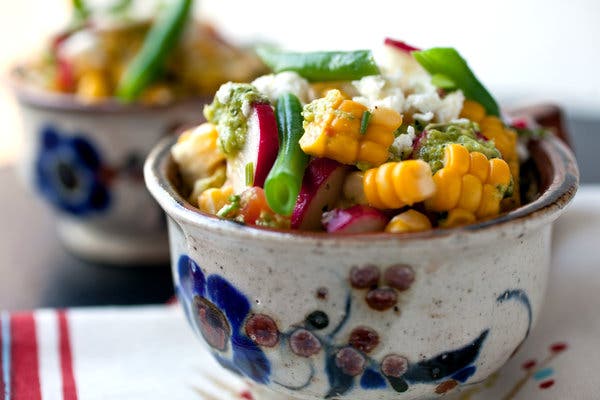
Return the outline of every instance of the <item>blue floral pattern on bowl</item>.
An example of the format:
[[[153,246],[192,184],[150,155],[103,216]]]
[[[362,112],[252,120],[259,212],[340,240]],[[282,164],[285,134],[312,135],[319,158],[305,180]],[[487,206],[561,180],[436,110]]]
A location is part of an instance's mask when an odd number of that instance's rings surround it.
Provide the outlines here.
[[[238,374],[248,377],[257,382],[265,384],[269,382],[271,366],[263,351],[243,332],[243,325],[250,313],[250,304],[248,300],[235,286],[219,275],[210,275],[206,277],[196,262],[184,255],[180,257],[178,264],[180,283],[178,293],[185,305],[187,316],[191,323],[198,328],[202,336],[212,349],[213,354],[222,366]]]
[[[215,358],[226,368],[260,383],[277,385],[291,391],[299,391],[311,385],[317,373],[316,364],[321,358],[329,386],[324,398],[335,398],[358,388],[365,390],[391,390],[401,393],[408,391],[412,385],[430,384],[434,394],[442,395],[467,382],[477,371],[476,362],[491,329],[485,329],[463,347],[448,350],[425,359],[411,360],[400,354],[387,354],[380,358],[370,354],[380,343],[380,334],[368,326],[358,325],[351,330],[349,337],[339,334],[352,315],[353,301],[352,290],[364,290],[375,293],[364,297],[369,305],[379,313],[397,308],[390,299],[395,300],[400,293],[409,289],[414,279],[414,271],[408,265],[396,265],[386,268],[381,281],[379,268],[372,265],[350,271],[350,284],[341,318],[335,326],[330,325],[329,315],[320,310],[314,310],[286,329],[280,329],[272,316],[254,312],[246,295],[219,274],[206,275],[194,260],[184,254],[178,257],[177,266],[178,283],[177,291],[189,321],[210,347]],[[268,355],[262,349],[275,348],[281,363],[285,358],[298,357],[307,360],[310,372],[305,382],[292,386],[279,382]],[[528,314],[528,334],[531,323],[531,308],[528,296],[523,290],[506,290],[497,300],[497,305],[512,300],[522,303]],[[378,287],[383,281],[391,287]],[[392,288],[397,292],[391,295]]]
[[[110,194],[103,178],[103,166],[100,154],[92,142],[82,135],[67,136],[60,133],[56,128],[49,126],[43,129],[40,136],[40,148],[35,165],[35,177],[37,186],[41,193],[50,203],[63,212],[78,216],[84,216],[106,210],[110,203]]]

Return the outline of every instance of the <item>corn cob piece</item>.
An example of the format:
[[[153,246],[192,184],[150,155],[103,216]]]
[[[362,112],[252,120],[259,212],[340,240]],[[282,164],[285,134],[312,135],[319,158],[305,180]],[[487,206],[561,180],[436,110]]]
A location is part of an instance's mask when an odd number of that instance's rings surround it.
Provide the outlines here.
[[[390,108],[378,107],[371,111],[368,123],[361,123],[369,111],[365,106],[357,102],[345,99],[339,90],[330,90],[324,98],[318,99],[305,106],[303,114],[305,119],[304,124],[305,132],[299,142],[301,148],[306,153],[313,156],[330,158],[344,164],[366,163],[372,166],[378,166],[386,162],[389,157],[388,147],[394,142],[394,132],[402,123],[402,116]]]
[[[363,188],[366,199],[369,205],[381,209],[394,209],[399,208],[425,200],[433,196],[436,189],[429,164],[422,160],[408,160],[399,162],[388,162],[376,168],[370,169],[364,173],[363,182]]]
[[[463,105],[460,116],[468,119],[479,124],[481,130],[481,134],[488,140],[493,140],[496,147],[500,152],[503,159],[507,162],[510,169],[513,180],[513,196],[502,201],[502,209],[507,210],[515,208],[520,205],[519,182],[520,167],[517,150],[517,135],[515,131],[505,126],[501,120],[495,116],[487,116],[483,107],[478,103],[471,100],[466,100]]]
[[[435,194],[424,202],[427,210],[438,212],[448,212],[447,218],[439,223],[441,227],[451,227],[471,223],[479,219],[488,218],[498,215],[500,211],[500,203],[511,182],[511,172],[508,165],[504,160],[497,158],[488,160],[482,153],[474,152],[470,153],[465,147],[459,144],[450,144],[445,147],[444,167],[436,172],[433,177],[436,188]]]
[[[432,227],[430,220],[423,214],[415,210],[411,209],[397,215],[390,220],[385,229],[386,232],[393,233],[401,233],[422,231],[431,229]]]

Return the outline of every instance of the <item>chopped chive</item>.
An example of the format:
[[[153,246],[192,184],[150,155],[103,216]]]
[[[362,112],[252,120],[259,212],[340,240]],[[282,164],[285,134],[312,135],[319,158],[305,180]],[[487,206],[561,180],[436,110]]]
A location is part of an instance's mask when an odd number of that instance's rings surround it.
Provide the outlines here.
[[[370,119],[371,119],[372,113],[367,110],[368,111],[364,111],[363,116],[362,114],[360,129],[360,134],[362,135],[366,134],[366,133]]]
[[[246,186],[250,187],[254,185],[254,167],[252,162],[250,162],[246,164],[245,169],[245,178]]]
[[[221,218],[231,218],[233,213],[237,212],[240,208],[241,204],[240,205],[241,197],[238,195],[233,195],[228,199],[228,203],[224,206],[218,211],[217,216]]]

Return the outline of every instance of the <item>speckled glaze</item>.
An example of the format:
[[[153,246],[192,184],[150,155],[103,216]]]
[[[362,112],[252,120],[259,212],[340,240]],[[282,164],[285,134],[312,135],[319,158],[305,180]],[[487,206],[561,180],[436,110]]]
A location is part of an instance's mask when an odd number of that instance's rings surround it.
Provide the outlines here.
[[[180,125],[197,123],[206,99],[199,99],[162,106],[121,105],[113,102],[91,105],[78,102],[71,96],[46,93],[28,87],[13,73],[11,82],[20,107],[24,132],[24,150],[20,160],[20,176],[33,189],[34,195],[42,199],[57,212],[58,232],[65,245],[76,254],[89,260],[119,265],[160,263],[168,261],[168,247],[163,214],[144,187],[142,171],[143,161],[154,145]]]
[[[507,361],[524,341],[540,313],[548,272],[552,224],[575,194],[579,173],[571,151],[554,136],[536,144],[531,150],[540,171],[542,194],[536,201],[498,218],[462,228],[404,235],[382,234],[335,236],[326,234],[254,229],[201,214],[180,197],[173,186],[174,167],[168,151],[174,140],[165,140],[153,151],[145,165],[146,185],[168,215],[174,283],[193,329],[222,365],[262,385],[273,399],[433,399],[485,379]]]

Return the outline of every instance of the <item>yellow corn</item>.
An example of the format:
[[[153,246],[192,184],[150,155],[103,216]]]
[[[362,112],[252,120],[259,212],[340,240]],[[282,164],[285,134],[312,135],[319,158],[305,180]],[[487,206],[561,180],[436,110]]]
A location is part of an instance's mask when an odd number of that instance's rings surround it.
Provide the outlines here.
[[[432,228],[431,222],[429,220],[425,215],[415,210],[411,209],[393,217],[387,225],[384,231],[391,233],[400,233],[424,231]]]
[[[450,228],[470,224],[476,222],[476,216],[471,212],[463,209],[457,208],[449,211],[447,218],[440,222],[440,227],[446,228]]]
[[[502,200],[502,210],[509,210],[520,206],[519,182],[520,166],[517,151],[517,133],[513,130],[505,126],[501,120],[495,116],[487,116],[483,107],[479,104],[470,100],[465,100],[460,115],[461,117],[470,119],[472,121],[479,123],[482,135],[489,140],[493,140],[495,145],[508,165],[510,170],[514,185],[513,195],[509,198]]]
[[[218,167],[217,167],[212,175],[208,177],[196,180],[193,186],[192,191],[188,198],[188,200],[192,205],[197,206],[199,197],[203,192],[209,189],[213,188],[217,188],[223,186],[226,180],[226,164],[222,164]]]
[[[84,73],[80,78],[77,85],[77,94],[83,101],[90,102],[95,102],[109,96],[110,94],[109,86],[104,74],[99,71],[91,70]]]
[[[374,207],[382,209],[394,209],[420,202],[427,199],[433,195],[435,188],[429,164],[422,160],[408,160],[399,162],[388,162],[376,168],[369,169],[364,173],[363,182],[363,189],[367,203]]]
[[[482,120],[485,116],[485,110],[483,106],[478,103],[471,100],[465,100],[460,115],[461,118],[466,118],[474,122],[478,122]]]
[[[394,140],[394,131],[402,124],[402,116],[395,111],[387,108],[377,107],[371,111],[371,116],[365,132],[361,135],[361,123],[363,116],[368,110],[365,106],[357,102],[345,99],[340,90],[328,90],[326,97],[316,100],[307,106],[313,113],[310,118],[305,118],[304,125],[305,132],[299,143],[304,152],[313,156],[330,158],[344,164],[367,163],[373,166],[378,166],[386,162],[389,157],[388,149]]]
[[[488,160],[482,153],[476,152],[469,153],[465,147],[459,144],[450,144],[445,147],[444,167],[437,171],[433,178],[436,188],[435,194],[425,202],[425,209],[436,212],[448,212],[447,218],[439,223],[441,227],[451,227],[474,222],[478,218],[486,218],[496,216],[500,211],[500,203],[505,192],[511,181],[511,174],[508,164],[504,160],[497,158]]]
[[[215,126],[210,123],[205,123],[197,127],[182,134],[179,138],[177,142],[172,148],[171,153],[175,161],[178,165],[184,184],[189,187],[193,187],[197,180],[209,177],[213,174],[218,167],[222,166],[225,161],[225,155],[219,150],[217,142],[218,137],[218,133]]]
[[[198,198],[198,207],[201,211],[212,215],[216,215],[218,211],[228,203],[228,200],[233,193],[233,188],[229,185],[219,188],[211,188],[206,190],[202,192]]]

